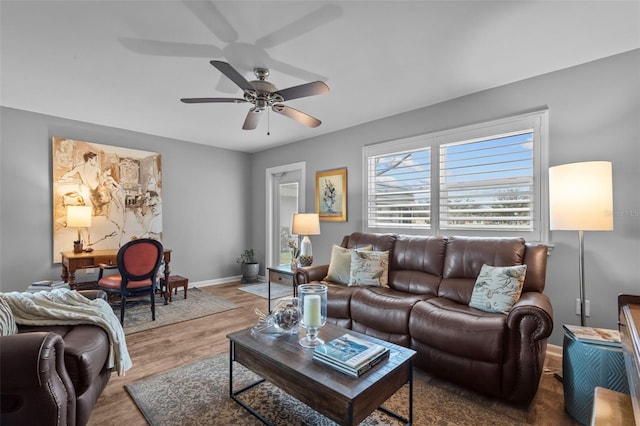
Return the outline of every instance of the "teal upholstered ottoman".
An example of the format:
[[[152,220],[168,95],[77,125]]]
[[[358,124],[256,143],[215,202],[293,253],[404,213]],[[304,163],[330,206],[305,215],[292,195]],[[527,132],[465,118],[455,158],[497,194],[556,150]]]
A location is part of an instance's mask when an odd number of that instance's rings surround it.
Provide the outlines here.
[[[617,342],[596,342],[578,337],[564,326],[565,332],[563,346],[563,380],[565,407],[566,411],[575,419],[585,425],[589,424],[591,418],[595,388],[598,386],[629,394],[621,344]]]

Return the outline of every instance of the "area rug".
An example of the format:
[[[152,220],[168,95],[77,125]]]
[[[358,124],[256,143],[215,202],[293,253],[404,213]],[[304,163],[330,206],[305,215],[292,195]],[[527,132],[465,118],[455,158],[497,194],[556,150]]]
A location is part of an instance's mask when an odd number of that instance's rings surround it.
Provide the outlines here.
[[[164,306],[164,299],[160,294],[156,295],[156,321],[151,320],[151,305],[148,296],[127,303],[124,320],[124,330],[126,335],[141,331],[189,320],[237,308],[241,306],[193,287],[187,291],[187,300],[183,296],[183,292],[173,296],[172,302]],[[116,315],[120,318],[120,306],[118,302],[112,306]]]
[[[227,354],[219,354],[128,385],[127,390],[150,425],[261,425],[259,421],[229,397],[229,363]],[[522,409],[488,399],[433,378],[418,369],[414,375],[414,425],[526,425],[528,413],[536,408]],[[315,412],[311,408],[272,385],[266,382],[241,395],[243,401],[253,407],[275,425],[336,425],[333,421]],[[387,402],[386,407],[404,416],[408,415],[407,405],[408,385],[401,389]],[[234,367],[234,391],[257,380],[258,376],[236,363]],[[376,410],[364,421],[362,425],[397,425],[399,422]]]
[[[268,283],[257,283],[259,284],[245,285],[238,287],[238,289],[258,296],[267,299],[268,297]],[[271,298],[272,300],[287,296],[293,296],[293,290],[291,286],[281,284],[273,283],[271,285]]]

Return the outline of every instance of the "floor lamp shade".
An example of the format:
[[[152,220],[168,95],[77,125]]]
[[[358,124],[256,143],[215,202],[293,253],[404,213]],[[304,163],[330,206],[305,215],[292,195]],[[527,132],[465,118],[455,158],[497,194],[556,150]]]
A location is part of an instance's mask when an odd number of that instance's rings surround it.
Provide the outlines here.
[[[590,162],[574,163],[550,167],[549,172],[549,185],[550,229],[555,230],[602,231],[613,230],[612,171],[611,162],[601,161],[594,161]]]
[[[611,162],[601,161],[592,161],[554,166],[549,169],[549,192],[550,230],[567,230],[578,231],[579,239],[579,257],[580,311],[581,325],[586,326],[586,313],[584,267],[584,231],[604,231],[613,230],[612,169]]]

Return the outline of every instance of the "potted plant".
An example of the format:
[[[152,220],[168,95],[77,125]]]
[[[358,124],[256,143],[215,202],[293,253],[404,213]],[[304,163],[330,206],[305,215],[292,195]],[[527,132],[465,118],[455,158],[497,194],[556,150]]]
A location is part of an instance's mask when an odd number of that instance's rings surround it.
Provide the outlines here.
[[[253,249],[245,249],[241,254],[235,261],[241,265],[241,272],[242,276],[241,283],[254,283],[258,281],[259,266]]]

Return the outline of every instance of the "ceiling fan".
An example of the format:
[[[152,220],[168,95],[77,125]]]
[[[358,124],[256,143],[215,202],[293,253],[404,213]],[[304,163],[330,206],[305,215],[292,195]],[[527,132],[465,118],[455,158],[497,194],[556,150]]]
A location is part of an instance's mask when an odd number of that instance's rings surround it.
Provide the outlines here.
[[[321,121],[305,113],[283,104],[283,102],[293,99],[329,93],[329,88],[324,82],[316,81],[279,90],[271,83],[265,80],[270,74],[267,68],[255,68],[254,70],[257,80],[249,82],[227,62],[212,60],[211,64],[243,90],[244,94],[243,98],[182,98],[181,101],[185,103],[249,103],[253,105],[246,116],[242,130],[252,130],[257,127],[261,114],[270,107],[275,112],[290,118],[304,125],[314,128],[320,125]]]

